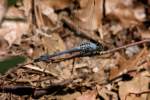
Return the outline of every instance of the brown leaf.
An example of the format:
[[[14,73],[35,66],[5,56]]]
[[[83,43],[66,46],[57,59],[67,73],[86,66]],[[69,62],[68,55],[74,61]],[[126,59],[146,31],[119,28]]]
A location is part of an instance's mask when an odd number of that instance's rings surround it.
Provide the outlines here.
[[[24,10],[24,12],[25,16],[29,17],[30,13],[31,15],[32,5],[32,0],[23,0],[23,5],[24,5],[22,9]]]
[[[116,77],[125,71],[134,69],[139,66],[136,66],[140,61],[146,57],[147,54],[148,56],[148,52],[146,48],[141,51],[140,52],[140,53],[134,56],[130,59],[128,60],[124,58],[124,57],[120,55],[118,56],[119,58],[118,59],[119,63],[119,67],[113,68],[111,70],[110,75],[110,79],[112,79]]]
[[[81,95],[79,92],[77,92],[73,93],[64,95],[60,96],[62,95],[56,97],[58,98],[56,99],[61,100],[75,100],[75,98]]]
[[[105,3],[106,7],[105,5],[106,9],[106,15],[109,16],[111,17],[109,18],[115,17],[119,19],[121,21],[122,25],[127,26],[138,24],[141,22],[143,22],[146,18],[145,9],[144,11],[144,6],[134,2],[134,0],[128,0],[124,1],[120,0],[116,0],[114,3],[114,0],[106,0],[106,5]]]
[[[22,22],[18,22],[8,21],[4,21],[2,24],[2,28],[0,30],[1,34],[0,32],[0,35],[4,37],[4,38],[8,43],[10,47],[13,43],[18,44],[19,44],[21,40],[21,37],[23,34],[27,34],[29,26],[28,27],[28,23]],[[3,33],[4,32],[6,33]]]
[[[144,40],[145,38],[149,39],[150,37],[150,29],[141,29],[139,30],[141,34],[141,36]]]
[[[9,20],[5,19],[2,24],[1,27],[0,32],[0,36],[1,36],[8,42],[9,46],[10,46],[15,43],[15,44],[19,44],[21,40],[21,36],[24,34],[27,34],[28,32],[29,24],[25,22],[21,21],[17,21],[14,19],[18,19],[22,18],[20,19],[25,19],[25,17],[23,11],[18,9],[18,8],[11,6],[13,7],[9,7],[8,12],[6,14],[5,18],[8,18],[12,20]]]
[[[132,80],[128,82],[123,82],[120,84],[119,91],[119,95],[121,99],[121,100],[125,100],[126,97],[126,100],[146,100],[146,99],[148,95],[149,94],[143,94],[139,96],[133,95],[134,94],[130,95],[127,94],[131,93],[139,93],[140,92],[149,90],[148,87],[150,80],[150,78],[149,78],[145,76],[143,76],[144,74],[144,72],[142,73],[137,76]]]
[[[76,100],[96,100],[96,95],[97,95],[96,91],[89,91],[82,94],[82,95],[76,98]]]
[[[10,8],[9,6],[7,13],[6,12],[5,18],[9,18],[14,19],[12,18],[21,19],[25,19],[25,16],[23,11],[18,9],[19,8],[17,8],[13,6],[11,6]]]
[[[63,5],[63,1],[65,5],[65,2],[68,2],[64,0],[65,1],[54,0],[56,1],[50,0],[45,0],[41,1],[39,0],[35,2],[35,4],[34,8],[35,12],[36,22],[39,28],[43,27],[44,26],[49,26],[51,29],[51,27],[55,27],[57,24],[58,20],[58,16],[55,12],[55,10],[54,12],[55,8],[54,6],[59,5],[61,2],[62,7]]]
[[[37,57],[45,53],[53,54],[51,53],[62,51],[66,49],[65,45],[63,41],[60,36],[56,33],[54,33],[49,36],[50,37],[42,36],[41,38],[37,37],[32,38],[32,41],[36,42],[33,44],[37,45],[37,44],[41,46],[43,47],[41,48],[35,49],[32,56],[35,57]]]
[[[50,7],[54,8],[55,10],[62,9],[63,9],[69,6],[70,4],[70,2],[71,4],[73,0],[42,0],[42,2],[46,2],[47,2],[47,3],[49,6]],[[45,4],[46,4],[46,3],[45,3]]]
[[[96,29],[100,26],[101,18],[101,11],[100,13],[101,9],[100,8],[101,4],[101,0],[81,0],[81,1],[80,3],[82,8],[75,12],[74,22],[82,28],[88,30],[92,31]]]
[[[45,3],[44,5],[40,5],[41,9],[40,7],[43,17],[43,18],[45,25],[49,26],[48,25],[50,24],[48,23],[53,24],[50,26],[55,25],[56,25],[58,20],[58,17],[56,13],[55,13],[53,8],[48,6],[45,6]],[[49,23],[48,22],[49,20]]]

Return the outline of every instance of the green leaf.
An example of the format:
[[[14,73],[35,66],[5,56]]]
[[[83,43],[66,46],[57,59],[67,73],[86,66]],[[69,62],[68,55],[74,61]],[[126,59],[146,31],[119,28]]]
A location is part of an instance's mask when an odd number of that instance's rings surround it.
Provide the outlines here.
[[[0,61],[0,73],[3,74],[11,68],[15,67],[16,65],[21,63],[25,62],[26,58],[22,56],[12,56],[14,57],[10,57],[9,59],[6,59],[2,61]]]
[[[8,6],[11,6],[16,4],[18,0],[7,0],[8,4]]]

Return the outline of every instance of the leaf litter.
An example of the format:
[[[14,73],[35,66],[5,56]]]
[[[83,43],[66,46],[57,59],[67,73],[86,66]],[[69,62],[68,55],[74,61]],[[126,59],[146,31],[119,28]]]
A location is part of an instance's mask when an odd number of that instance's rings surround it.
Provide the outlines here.
[[[115,52],[111,52],[103,55],[98,55],[82,57],[77,57],[73,58],[56,62],[32,62],[32,60],[46,54],[50,55],[54,53],[70,49],[75,47],[84,41],[90,41],[100,43],[104,46],[104,50],[108,50],[147,39],[149,39],[150,30],[149,21],[150,23],[149,9],[150,4],[149,0],[142,1],[134,0],[81,0],[16,0],[14,5],[9,5],[9,0],[0,0],[0,21],[1,25],[0,30],[0,73],[4,66],[2,62],[14,56],[22,56],[26,57],[26,62],[16,65],[12,65],[15,67],[10,68],[6,71],[3,71],[4,75],[1,75],[0,99],[10,99],[14,100],[19,99],[40,99],[44,100],[48,99],[65,100],[135,100],[149,100],[150,90],[149,84],[150,84],[150,63],[149,43],[145,43],[125,48]],[[70,55],[65,55],[61,57],[67,58]]]

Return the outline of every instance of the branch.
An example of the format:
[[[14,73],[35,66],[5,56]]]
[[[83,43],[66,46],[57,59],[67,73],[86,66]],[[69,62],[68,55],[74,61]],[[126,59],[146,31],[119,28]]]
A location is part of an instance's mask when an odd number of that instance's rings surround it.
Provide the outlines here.
[[[147,39],[143,40],[129,44],[119,47],[105,51],[100,52],[100,55],[111,53],[113,53],[120,50],[133,46],[145,43],[150,42],[150,39]]]
[[[150,90],[146,90],[148,91],[137,92],[139,93],[130,92],[125,96],[125,100],[127,100],[127,96],[129,96],[133,94],[134,95],[139,96],[143,94],[147,94],[150,93]]]

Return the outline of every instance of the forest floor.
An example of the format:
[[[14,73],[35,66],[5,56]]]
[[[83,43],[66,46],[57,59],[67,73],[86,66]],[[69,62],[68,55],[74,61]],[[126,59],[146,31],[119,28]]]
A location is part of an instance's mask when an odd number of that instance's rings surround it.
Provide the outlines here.
[[[0,61],[0,100],[30,100],[34,99],[47,100],[150,100],[150,21],[150,0],[0,0]],[[72,57],[73,53],[66,54],[50,58],[46,58],[49,55],[64,51],[80,46],[83,46],[84,51],[80,51],[81,55],[80,56]],[[93,55],[82,55],[90,51],[87,51],[98,44],[103,47]],[[33,60],[41,57],[42,57],[48,61],[42,60],[36,62]],[[80,45],[88,42],[94,45]],[[103,55],[102,52],[108,52]],[[94,52],[94,48],[90,52]],[[87,50],[86,46],[89,47]]]

